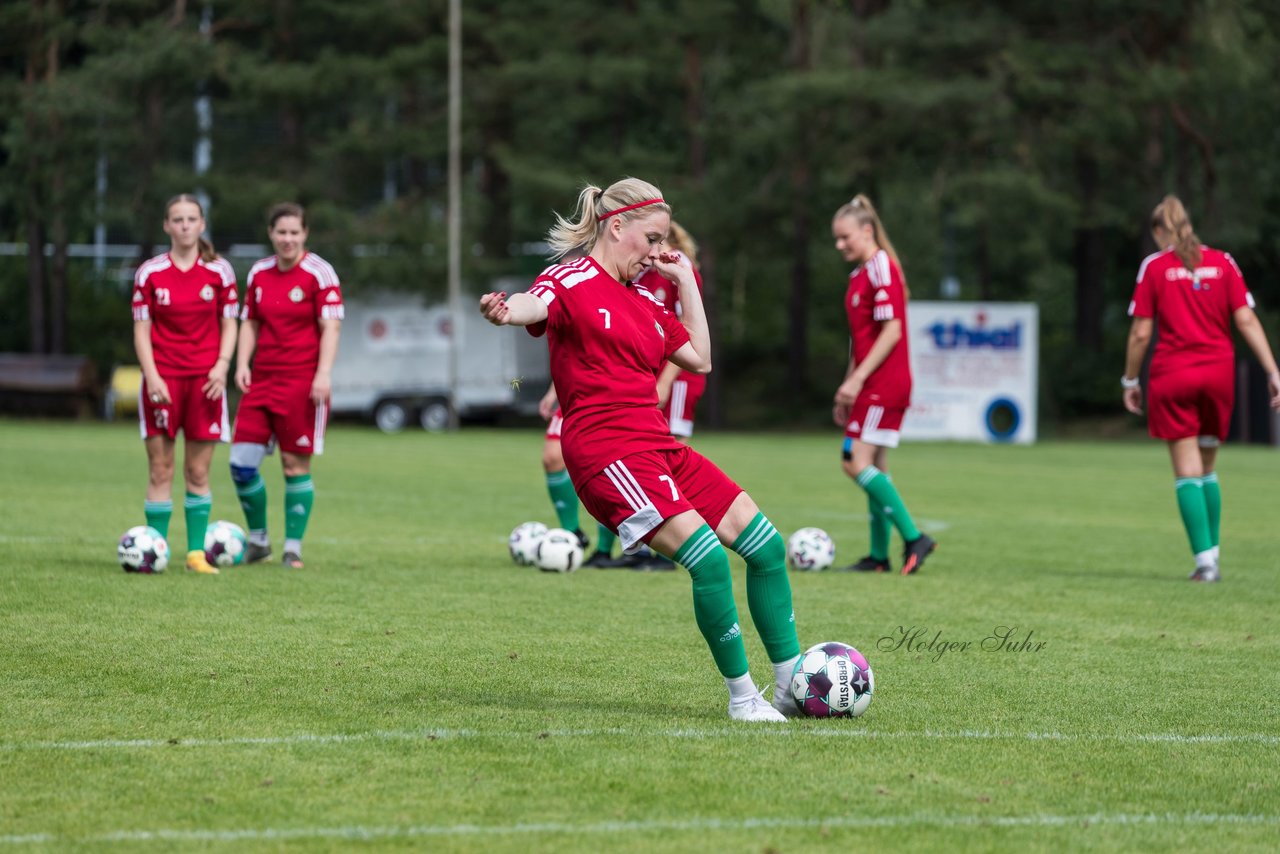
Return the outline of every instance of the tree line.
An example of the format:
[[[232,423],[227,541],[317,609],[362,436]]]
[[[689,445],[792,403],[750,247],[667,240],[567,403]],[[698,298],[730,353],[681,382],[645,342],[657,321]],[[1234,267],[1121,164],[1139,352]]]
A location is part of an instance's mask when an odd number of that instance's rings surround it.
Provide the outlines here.
[[[659,184],[698,241],[717,349],[710,415],[727,424],[778,422],[801,410],[820,416],[848,356],[841,302],[847,271],[831,247],[829,215],[857,191],[874,199],[904,263],[913,298],[937,298],[950,278],[965,299],[1035,301],[1042,307],[1042,411],[1052,419],[1114,410],[1128,299],[1137,265],[1151,249],[1146,215],[1166,191],[1184,198],[1203,239],[1236,255],[1264,311],[1280,303],[1280,49],[1280,22],[1265,0],[1086,0],[1076,3],[1020,0],[627,0],[613,5],[574,0],[463,0],[464,283],[478,293],[496,276],[534,274],[543,262],[536,249],[554,210],[567,211],[581,186],[635,174]],[[443,298],[445,277],[447,6],[445,0],[15,0],[0,7],[0,240],[26,249],[0,259],[0,348],[128,359],[128,315],[120,271],[162,248],[161,209],[168,196],[197,188],[208,195],[211,233],[219,247],[265,243],[264,209],[283,198],[308,205],[314,247],[335,262],[349,292],[397,289]],[[137,252],[101,271],[71,256],[68,247],[93,242],[96,228]],[[194,154],[204,141],[208,168]]]

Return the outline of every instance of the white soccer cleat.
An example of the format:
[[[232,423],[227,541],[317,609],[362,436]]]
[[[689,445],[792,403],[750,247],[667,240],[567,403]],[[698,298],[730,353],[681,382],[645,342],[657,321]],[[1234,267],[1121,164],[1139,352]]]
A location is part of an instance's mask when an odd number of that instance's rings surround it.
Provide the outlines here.
[[[742,701],[731,700],[728,709],[730,719],[749,722],[786,722],[787,718],[781,712],[776,709],[758,692]]]
[[[773,708],[788,718],[798,717],[802,716],[802,712],[789,689],[775,686],[773,697],[771,704]]]

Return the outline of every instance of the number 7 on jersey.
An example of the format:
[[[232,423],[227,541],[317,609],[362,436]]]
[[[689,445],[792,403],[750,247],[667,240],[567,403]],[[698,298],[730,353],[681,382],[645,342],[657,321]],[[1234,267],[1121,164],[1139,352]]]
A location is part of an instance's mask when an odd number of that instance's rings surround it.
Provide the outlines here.
[[[610,313],[607,309],[599,308],[598,312],[604,316],[604,329],[611,329],[610,320]]]

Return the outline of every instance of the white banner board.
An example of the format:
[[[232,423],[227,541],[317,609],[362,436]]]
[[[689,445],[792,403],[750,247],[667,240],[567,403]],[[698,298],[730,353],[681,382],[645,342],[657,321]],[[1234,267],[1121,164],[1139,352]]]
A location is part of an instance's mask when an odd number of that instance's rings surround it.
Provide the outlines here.
[[[912,301],[908,304],[909,347],[913,382],[912,404],[903,423],[902,438],[910,440],[953,440],[1030,443],[1036,440],[1038,376],[1038,306],[1031,303],[992,303]]]

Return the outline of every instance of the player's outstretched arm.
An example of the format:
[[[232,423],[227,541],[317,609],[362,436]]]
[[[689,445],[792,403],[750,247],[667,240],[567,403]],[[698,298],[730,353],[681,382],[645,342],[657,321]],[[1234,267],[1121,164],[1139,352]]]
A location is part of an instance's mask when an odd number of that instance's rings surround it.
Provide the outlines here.
[[[1236,326],[1267,374],[1268,389],[1270,397],[1270,406],[1275,409],[1280,409],[1280,372],[1262,326],[1253,310],[1247,306],[1242,306],[1234,312],[1233,317]]]
[[[504,292],[490,292],[480,298],[479,308],[482,315],[491,324],[500,326],[505,325],[526,326],[546,320],[548,315],[547,306],[539,299],[527,293],[517,293],[509,296]]]

